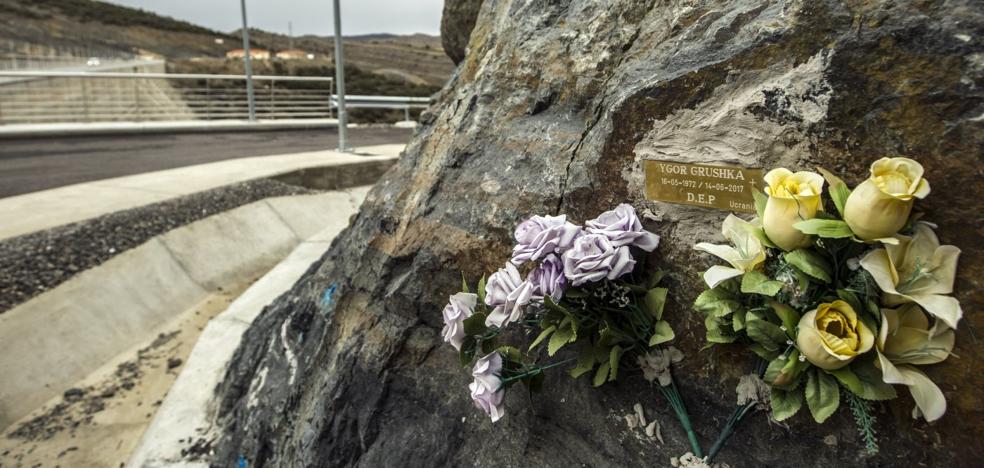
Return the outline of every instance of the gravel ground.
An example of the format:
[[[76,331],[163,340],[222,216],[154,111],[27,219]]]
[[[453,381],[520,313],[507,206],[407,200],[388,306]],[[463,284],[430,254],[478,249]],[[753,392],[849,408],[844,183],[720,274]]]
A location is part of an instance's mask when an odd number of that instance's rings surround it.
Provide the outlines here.
[[[266,179],[262,179],[227,186],[141,207],[117,212],[93,219],[0,241],[0,314],[67,280],[76,274],[98,265],[124,251],[140,245],[154,236],[218,213],[269,197],[316,193],[312,190]]]

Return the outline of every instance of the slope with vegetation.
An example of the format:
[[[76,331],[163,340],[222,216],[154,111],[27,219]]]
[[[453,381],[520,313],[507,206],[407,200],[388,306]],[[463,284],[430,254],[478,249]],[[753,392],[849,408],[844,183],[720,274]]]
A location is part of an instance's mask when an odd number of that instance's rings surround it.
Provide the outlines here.
[[[81,56],[94,55],[107,57],[149,53],[161,56],[169,60],[215,58],[222,58],[228,50],[242,47],[238,31],[224,33],[142,10],[91,0],[0,0],[0,53],[50,53]],[[453,63],[441,51],[440,38],[420,34],[405,36],[375,34],[345,38],[346,63],[359,69],[356,74],[365,72],[388,77],[389,81],[363,78],[384,87],[397,86],[385,83],[402,81],[416,85],[429,85],[426,89],[442,86],[453,71]],[[333,56],[333,38],[309,35],[295,38],[292,44],[289,36],[251,29],[251,44],[255,47],[273,50],[283,50],[293,46],[314,54],[323,61]],[[389,94],[374,87],[369,94]],[[416,88],[400,89],[405,94]]]

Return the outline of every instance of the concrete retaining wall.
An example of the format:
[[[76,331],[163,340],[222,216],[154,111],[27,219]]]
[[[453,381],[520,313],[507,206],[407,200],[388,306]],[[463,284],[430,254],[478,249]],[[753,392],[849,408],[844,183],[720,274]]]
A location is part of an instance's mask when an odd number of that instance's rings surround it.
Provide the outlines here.
[[[60,393],[119,353],[152,338],[149,334],[176,314],[191,307],[217,288],[247,282],[260,276],[287,256],[298,244],[320,232],[327,226],[346,225],[366,189],[354,189],[354,193],[338,192],[263,200],[212,216],[153,238],[140,246],[125,252],[0,316],[0,428],[5,428]]]

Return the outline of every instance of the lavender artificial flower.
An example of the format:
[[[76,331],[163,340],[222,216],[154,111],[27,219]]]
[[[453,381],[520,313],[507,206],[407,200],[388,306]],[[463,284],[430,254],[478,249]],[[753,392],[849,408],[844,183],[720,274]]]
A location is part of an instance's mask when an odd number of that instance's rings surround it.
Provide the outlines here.
[[[546,296],[550,297],[556,302],[560,300],[567,286],[568,282],[564,274],[564,266],[562,260],[556,254],[549,254],[543,259],[538,267],[531,272],[527,280],[532,284],[533,288],[532,294],[534,299],[541,300]]]
[[[633,245],[647,251],[652,251],[657,247],[660,239],[658,235],[644,230],[634,208],[630,205],[624,203],[619,205],[614,209],[603,213],[594,219],[586,222],[586,232],[593,234],[598,234],[606,236],[616,248],[628,245]]]
[[[486,293],[485,302],[494,309],[485,320],[486,326],[496,326],[500,328],[522,317],[525,307],[531,300],[534,286],[528,281],[523,281],[516,267],[508,262],[505,267],[490,276],[486,284]]]
[[[607,236],[599,234],[587,234],[577,239],[571,249],[564,253],[563,258],[565,276],[576,286],[589,282],[599,281],[605,278],[614,279],[632,271],[635,263],[627,246],[615,247]]]
[[[444,341],[450,343],[455,349],[460,351],[465,335],[463,321],[473,315],[475,306],[477,302],[477,295],[472,293],[467,293],[461,292],[449,297],[449,304],[443,309],[443,316],[445,325],[442,331]]]
[[[472,374],[475,380],[469,385],[472,399],[476,406],[490,416],[493,423],[500,419],[504,414],[504,396],[505,390],[500,375],[503,366],[502,357],[498,352],[494,352],[479,359],[474,366]]]
[[[475,382],[484,388],[493,391],[501,390],[502,384],[500,375],[503,365],[503,360],[501,355],[497,352],[493,352],[477,360],[473,367],[472,375]]]
[[[469,389],[471,393],[471,397],[476,407],[477,407],[489,415],[493,423],[499,420],[504,414],[504,390],[495,391],[491,391],[481,386],[478,382],[474,382],[469,385]]]
[[[534,261],[553,253],[561,254],[572,246],[575,239],[583,233],[582,228],[566,221],[566,215],[558,216],[533,216],[517,226],[514,235],[517,244],[514,248],[511,262],[515,265],[520,265],[527,261]]]

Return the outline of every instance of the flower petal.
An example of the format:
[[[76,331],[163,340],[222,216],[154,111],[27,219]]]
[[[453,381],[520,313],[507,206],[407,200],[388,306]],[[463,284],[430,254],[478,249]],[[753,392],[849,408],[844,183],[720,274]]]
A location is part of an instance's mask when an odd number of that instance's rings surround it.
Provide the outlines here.
[[[712,254],[728,262],[733,266],[738,267],[741,263],[741,257],[737,250],[729,245],[704,243],[695,244],[694,249]]]
[[[719,265],[711,266],[704,274],[703,277],[708,286],[712,289],[724,281],[744,274],[744,272],[740,270]]]
[[[953,297],[941,295],[928,295],[903,296],[921,305],[926,311],[942,320],[951,328],[956,329],[959,321],[962,317],[962,310],[958,301]]]
[[[861,266],[870,273],[881,290],[887,293],[894,294],[898,294],[895,288],[896,278],[895,271],[890,261],[887,249],[875,249],[866,254],[860,261]]]
[[[912,411],[915,418],[920,412],[926,420],[931,422],[940,418],[945,413],[947,404],[942,391],[922,372],[911,366],[905,365],[895,366],[883,355],[879,352],[879,363],[883,372],[883,379],[886,383],[895,384],[903,384],[909,387],[910,392],[916,404],[918,410]]]

